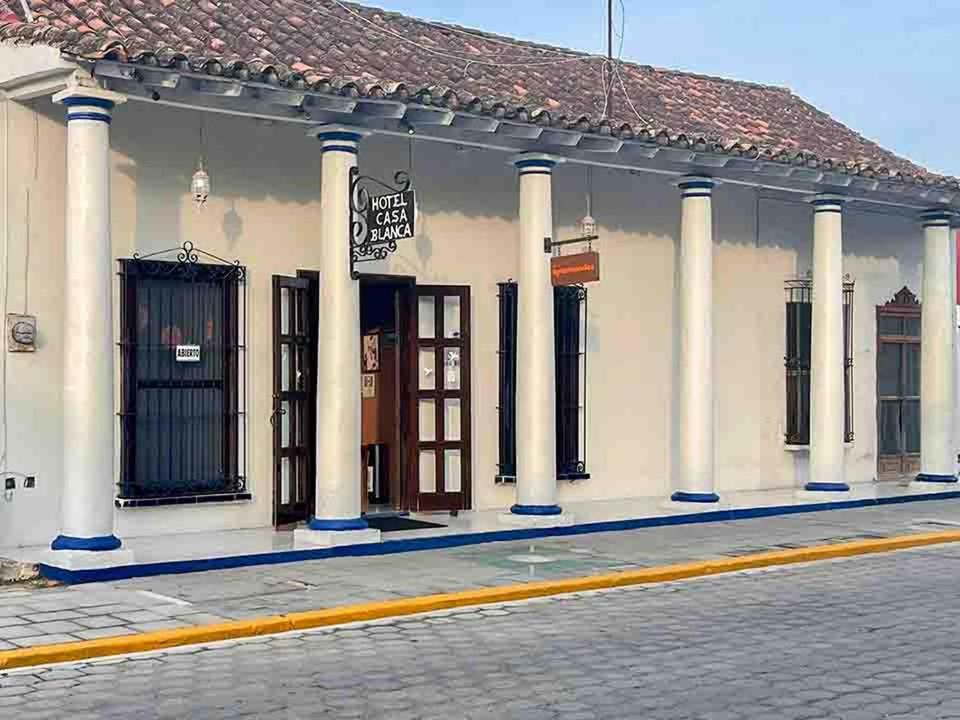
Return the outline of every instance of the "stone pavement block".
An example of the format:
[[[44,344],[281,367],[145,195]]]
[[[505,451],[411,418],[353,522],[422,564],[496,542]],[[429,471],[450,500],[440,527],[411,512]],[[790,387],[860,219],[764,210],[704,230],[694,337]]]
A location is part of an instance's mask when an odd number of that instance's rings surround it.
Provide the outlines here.
[[[137,630],[129,627],[119,626],[92,629],[78,630],[72,634],[83,640],[90,640],[118,636],[137,634]]]
[[[33,623],[29,625],[21,626],[30,629],[37,633],[51,634],[56,633],[71,633],[75,631],[84,629],[83,626],[68,620],[58,620],[54,621]]]
[[[26,614],[22,616],[31,623],[42,623],[50,621],[68,620],[83,617],[82,613],[72,610],[62,610],[58,611],[54,611]]]
[[[75,642],[79,639],[71,635],[54,633],[45,635],[31,636],[21,638],[11,639],[12,643],[21,647],[28,647]]]
[[[155,620],[153,621],[128,624],[128,627],[138,633],[142,633],[187,627],[187,623],[181,622],[178,620]]]
[[[12,626],[0,627],[0,640],[5,641],[11,641],[18,638],[33,636],[39,632],[32,628],[30,624],[23,624]]]
[[[161,614],[153,612],[150,610],[139,610],[131,612],[116,612],[108,613],[127,624],[138,623],[144,623],[158,621],[164,621],[168,619]]]

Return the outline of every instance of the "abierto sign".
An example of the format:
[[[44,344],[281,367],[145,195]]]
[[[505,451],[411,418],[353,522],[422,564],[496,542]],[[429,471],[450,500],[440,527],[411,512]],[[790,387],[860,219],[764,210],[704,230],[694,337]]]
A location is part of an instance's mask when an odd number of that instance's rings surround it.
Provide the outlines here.
[[[201,356],[201,349],[200,345],[177,345],[175,349],[175,358],[176,362],[200,362]]]
[[[551,258],[551,278],[553,286],[559,286],[576,285],[589,282],[594,282],[600,280],[599,269],[599,254],[593,251],[571,255],[561,256],[555,256]]]
[[[365,213],[367,223],[368,237],[367,241],[372,244],[396,241],[415,237],[415,190],[404,191],[371,197]]]

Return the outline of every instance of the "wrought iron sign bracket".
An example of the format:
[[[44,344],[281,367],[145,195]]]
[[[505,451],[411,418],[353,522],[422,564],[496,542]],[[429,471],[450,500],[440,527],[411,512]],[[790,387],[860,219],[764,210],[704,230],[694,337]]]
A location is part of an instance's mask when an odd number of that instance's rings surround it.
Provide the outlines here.
[[[353,280],[360,278],[356,268],[358,263],[382,260],[398,249],[396,238],[371,238],[368,216],[371,200],[370,192],[363,184],[368,183],[382,187],[392,194],[403,193],[410,190],[411,181],[407,172],[401,170],[395,173],[392,185],[373,177],[360,174],[357,167],[352,167],[350,171],[349,185],[350,211],[350,275]]]
[[[566,245],[578,243],[591,243],[600,237],[597,235],[588,235],[564,240],[553,241],[551,237],[544,237],[544,250],[545,254],[551,254],[554,248]]]

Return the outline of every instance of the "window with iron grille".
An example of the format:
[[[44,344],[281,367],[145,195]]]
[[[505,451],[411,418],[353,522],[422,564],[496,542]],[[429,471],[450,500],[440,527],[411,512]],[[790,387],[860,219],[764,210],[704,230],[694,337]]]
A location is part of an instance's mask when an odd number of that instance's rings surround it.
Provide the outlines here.
[[[556,407],[556,443],[558,479],[575,480],[589,478],[586,468],[585,416],[586,408],[586,314],[587,292],[582,286],[554,287]],[[516,402],[517,368],[516,352],[517,336],[517,284],[513,282],[499,283],[500,330],[499,349],[499,448],[498,481],[514,481],[516,474]]]
[[[126,505],[246,498],[243,418],[245,406],[243,328],[245,312],[244,269],[237,264],[208,264],[198,262],[200,252],[191,247],[178,253],[178,262],[137,258],[120,260],[121,296],[121,466],[118,503]]]
[[[810,418],[812,315],[812,279],[809,273],[802,277],[790,279],[785,283],[786,301],[786,350],[785,361],[786,417],[785,442],[791,445],[808,445],[810,441]],[[844,442],[852,442],[854,438],[853,425],[853,305],[854,281],[846,277],[843,286],[844,400]]]

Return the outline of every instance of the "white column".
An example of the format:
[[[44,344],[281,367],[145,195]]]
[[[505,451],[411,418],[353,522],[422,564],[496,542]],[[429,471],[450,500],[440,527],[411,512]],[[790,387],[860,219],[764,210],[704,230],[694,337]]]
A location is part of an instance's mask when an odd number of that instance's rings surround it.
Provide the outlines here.
[[[842,221],[843,195],[820,194],[810,198],[814,213],[811,355],[811,396],[809,480],[804,489],[808,491],[842,492],[850,490],[845,480],[844,435],[844,346],[843,321]]]
[[[552,209],[552,171],[559,159],[545,155],[526,153],[513,159],[519,175],[519,209],[520,231],[518,290],[517,366],[517,502],[511,509],[512,514],[530,516],[559,515],[562,511],[557,501],[554,309],[549,254],[544,251],[544,238],[553,236]]]
[[[307,530],[296,532],[296,540],[323,545],[353,544],[379,541],[379,531],[369,529],[361,513],[361,423],[359,282],[351,277],[350,191],[351,171],[357,164],[358,144],[365,132],[338,126],[325,126],[311,132],[321,143],[320,293],[318,329],[315,512]]]
[[[710,503],[719,501],[714,484],[714,391],[712,337],[712,258],[713,244],[712,221],[712,192],[715,182],[707,177],[690,176],[677,183],[682,192],[681,211],[681,313],[679,461],[672,501]]]
[[[72,87],[56,95],[53,100],[67,107],[67,166],[64,298],[65,302],[64,345],[64,455],[61,534],[51,543],[54,550],[106,551],[119,549],[121,542],[114,534],[115,458],[114,347],[112,302],[114,273],[110,226],[110,125],[113,106],[124,101],[120,95],[93,88]]]
[[[954,291],[956,267],[951,264],[953,255],[950,225],[952,212],[936,209],[923,213],[924,251],[922,288],[921,343],[921,471],[916,481],[949,483],[956,482],[956,454],[954,432],[954,405],[956,393],[956,375],[954,347],[956,309]]]

